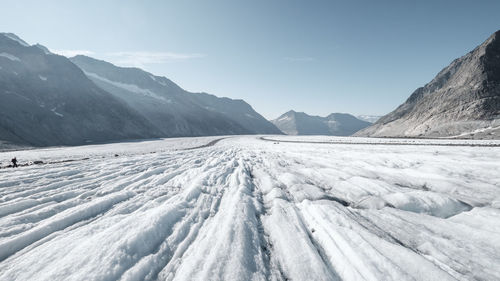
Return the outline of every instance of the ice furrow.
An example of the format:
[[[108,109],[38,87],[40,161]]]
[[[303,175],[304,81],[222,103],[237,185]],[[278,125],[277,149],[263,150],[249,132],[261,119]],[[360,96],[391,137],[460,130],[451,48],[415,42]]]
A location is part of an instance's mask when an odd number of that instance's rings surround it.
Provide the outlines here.
[[[0,242],[0,261],[5,259],[11,255],[32,243],[56,231],[61,230],[77,222],[93,217],[110,209],[114,204],[130,198],[135,194],[131,192],[124,192],[111,196],[85,204],[76,210],[71,209],[63,212],[58,215],[49,222],[40,225],[16,237]]]
[[[73,148],[59,148],[21,152],[23,157],[53,162],[63,159],[89,159],[77,161],[0,170],[0,280],[332,280],[499,280],[498,263],[500,256],[500,179],[497,175],[499,150],[494,147],[405,146],[347,144],[327,145],[267,142],[243,136],[226,138],[167,140]]]
[[[248,172],[240,159],[233,162],[234,170],[229,179],[217,213],[206,222],[191,245],[186,251],[182,258],[183,262],[178,266],[171,280],[265,280],[265,269],[261,249],[260,241],[257,230],[256,209],[252,198]],[[169,272],[162,272],[162,276],[169,277]],[[231,249],[231,255],[228,255],[227,249]]]

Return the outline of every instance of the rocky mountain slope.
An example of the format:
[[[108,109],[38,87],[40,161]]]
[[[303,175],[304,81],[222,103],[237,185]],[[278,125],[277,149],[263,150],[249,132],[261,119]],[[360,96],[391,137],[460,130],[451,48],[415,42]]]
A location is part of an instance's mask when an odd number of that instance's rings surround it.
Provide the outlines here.
[[[46,48],[40,45],[31,46],[13,34],[7,33],[0,33],[0,140],[12,143],[35,145],[72,145],[85,143],[160,136],[159,132],[143,117],[124,103],[98,87],[84,75],[82,71],[65,57],[50,53]]]
[[[81,68],[90,79],[97,85],[125,102],[144,116],[166,136],[193,136],[231,134],[277,134],[281,133],[276,127],[253,110],[251,106],[244,101],[218,97],[204,93],[191,93],[186,91],[167,78],[156,76],[137,68],[128,68],[118,67],[109,63],[84,56],[76,56],[70,60]]]
[[[474,138],[500,138],[500,31],[497,31],[482,44],[466,55],[453,61],[450,65],[443,69],[433,80],[423,87],[419,88],[401,105],[397,109],[378,120],[374,125],[359,132],[355,135],[362,136],[387,137],[451,137]]]
[[[30,45],[12,33],[0,33],[0,143],[41,146],[56,145],[71,145],[122,140],[161,137],[243,134],[281,134],[280,130],[256,112],[244,101],[217,97],[203,93],[196,94],[187,92],[165,77],[158,77],[136,68],[121,68],[105,62],[81,56],[70,59],[52,53],[42,45]]]
[[[349,114],[341,113],[332,113],[326,117],[312,116],[302,112],[296,112],[292,110],[285,113],[276,119],[271,121],[274,124],[284,133],[290,135],[323,135],[348,136],[364,128],[368,127],[371,123],[357,119],[357,118]]]

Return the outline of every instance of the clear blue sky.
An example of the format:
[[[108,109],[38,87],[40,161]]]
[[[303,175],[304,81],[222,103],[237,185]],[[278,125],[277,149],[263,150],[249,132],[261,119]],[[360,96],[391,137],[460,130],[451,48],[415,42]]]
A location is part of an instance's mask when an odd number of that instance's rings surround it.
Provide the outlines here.
[[[30,44],[39,43],[64,54],[83,53],[121,65],[138,66],[155,74],[168,77],[189,91],[202,91],[221,96],[244,99],[267,118],[275,118],[284,112],[293,109],[317,115],[326,115],[332,112],[346,112],[356,114],[385,114],[400,104],[418,87],[429,81],[455,58],[463,55],[485,40],[489,35],[500,28],[500,1],[424,0],[420,1],[390,0],[341,1],[229,0],[127,1],[123,0],[51,1],[9,1],[1,1],[0,31],[14,32]]]

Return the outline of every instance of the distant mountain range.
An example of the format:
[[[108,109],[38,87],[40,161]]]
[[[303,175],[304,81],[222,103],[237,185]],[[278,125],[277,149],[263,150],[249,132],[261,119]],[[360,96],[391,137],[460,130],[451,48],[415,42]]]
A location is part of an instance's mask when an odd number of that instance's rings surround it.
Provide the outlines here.
[[[371,123],[366,121],[361,120],[352,115],[343,113],[333,113],[325,117],[316,116],[312,116],[302,112],[297,112],[292,110],[285,113],[276,119],[271,121],[275,125],[284,133],[290,135],[321,135],[344,136],[348,136],[353,134],[358,131],[371,125]]]
[[[392,112],[384,116],[371,126],[357,133],[356,136],[390,137],[449,137],[472,138],[500,138],[500,31],[497,31],[483,43],[472,51],[464,56],[455,60],[440,72],[433,80],[423,87],[419,88],[401,105]]]
[[[188,93],[167,78],[156,76],[136,68],[121,68],[105,62],[81,56],[70,59],[52,53],[42,45],[30,45],[12,33],[0,33],[0,141],[5,142],[38,146],[57,145],[73,145],[96,142],[160,137],[238,134],[280,134],[280,130],[256,112],[244,101],[217,97],[203,93]]]
[[[366,115],[355,117],[349,114],[333,113],[326,117],[311,116],[301,112],[289,111],[270,123],[244,101],[218,97],[204,93],[189,93],[167,78],[154,75],[137,68],[125,68],[84,56],[77,56],[70,59],[52,53],[42,45],[30,45],[12,33],[0,33],[0,144],[31,145],[37,146],[68,145],[136,139],[167,137],[243,134],[268,134],[321,135],[391,137],[449,137],[472,138],[500,138],[500,30],[492,35],[482,44],[466,55],[455,60],[424,87],[419,88],[401,105],[392,112],[382,117]]]

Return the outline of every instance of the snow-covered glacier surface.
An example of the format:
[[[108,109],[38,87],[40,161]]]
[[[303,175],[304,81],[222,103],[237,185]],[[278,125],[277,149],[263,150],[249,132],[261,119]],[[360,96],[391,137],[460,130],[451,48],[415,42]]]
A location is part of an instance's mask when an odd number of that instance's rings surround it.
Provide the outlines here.
[[[421,141],[412,145],[348,144],[345,138],[336,142],[309,143],[305,136],[299,142],[267,141],[254,136],[155,140],[154,141],[0,153],[3,161],[17,156],[21,164],[41,160],[45,164],[0,169],[0,280],[440,280],[500,280],[500,147],[487,147],[432,145],[433,141]],[[318,142],[318,137],[311,137],[312,142]]]

